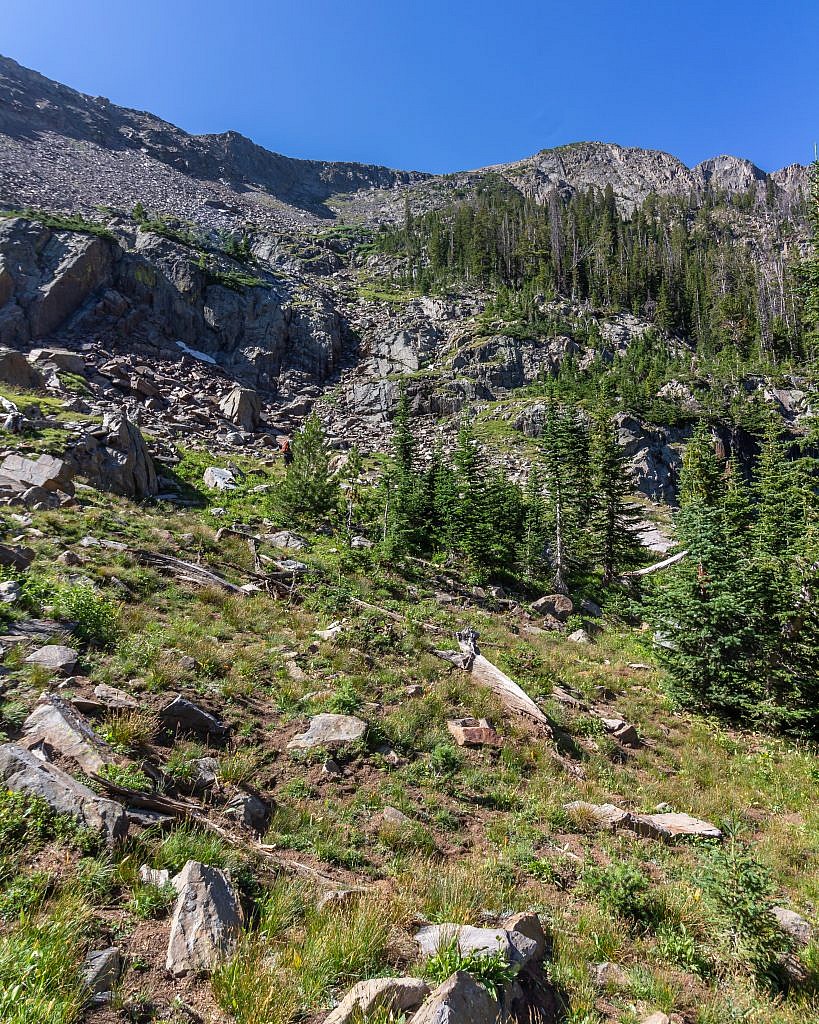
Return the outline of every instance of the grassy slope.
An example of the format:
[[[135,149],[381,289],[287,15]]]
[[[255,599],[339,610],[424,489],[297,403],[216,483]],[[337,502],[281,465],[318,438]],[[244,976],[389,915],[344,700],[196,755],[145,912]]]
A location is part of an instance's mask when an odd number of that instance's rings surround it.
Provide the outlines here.
[[[303,558],[313,570],[297,601],[237,597],[176,583],[135,564],[127,553],[78,544],[88,534],[206,561],[240,583],[253,560],[238,537],[213,538],[218,521],[205,512],[148,509],[101,497],[80,509],[35,513],[28,529],[6,520],[6,536],[21,536],[38,551],[25,588],[30,612],[48,613],[56,578],[85,577],[122,605],[118,634],[108,630],[109,646],[85,646],[74,691],[89,694],[98,681],[123,687],[152,708],[179,690],[224,716],[234,727],[230,748],[218,751],[221,788],[250,779],[277,806],[266,842],[349,883],[371,884],[370,893],[342,909],[315,911],[310,889],[195,831],[137,837],[113,860],[70,833],[24,835],[22,856],[0,863],[0,988],[23,977],[23,990],[6,1009],[15,1024],[69,1024],[76,1020],[75,967],[84,950],[117,943],[130,961],[114,1007],[89,1012],[88,1020],[188,1020],[172,1000],[181,999],[209,1019],[235,1019],[250,1024],[316,1017],[351,981],[392,970],[418,970],[411,939],[413,918],[468,921],[531,907],[541,912],[554,938],[553,981],[565,993],[571,1022],[632,1021],[660,1008],[698,1024],[738,1020],[787,1024],[817,1019],[819,1004],[809,992],[776,995],[759,978],[769,959],[764,897],[748,898],[755,871],[738,856],[721,859],[708,844],[668,846],[624,832],[604,835],[562,809],[566,800],[583,799],[649,812],[662,803],[721,824],[730,836],[723,849],[749,852],[770,875],[774,899],[812,916],[819,901],[817,874],[806,867],[819,856],[818,763],[812,752],[770,737],[734,733],[674,710],[663,694],[661,673],[628,667],[647,660],[638,636],[607,629],[593,646],[579,647],[554,634],[527,632],[520,616],[460,602],[442,607],[434,597],[443,584],[421,565],[400,576],[330,538],[315,538]],[[139,884],[135,870],[141,862],[178,869],[189,856],[232,867],[245,896],[249,933],[238,958],[209,982],[187,980],[172,984],[163,975],[168,896]],[[432,655],[422,621],[441,626],[440,644],[466,624],[480,630],[484,652],[539,699],[561,727],[561,746],[584,767],[580,781],[554,763],[548,742],[505,716],[494,698]],[[169,765],[179,780],[203,747],[162,734],[150,713],[95,724],[120,747],[125,772],[147,761]],[[355,712],[371,725],[365,743],[336,757],[344,773],[331,777],[322,770],[323,757],[288,754],[285,743],[318,711]],[[645,745],[627,752],[601,732],[597,719],[549,699],[557,681],[637,725]],[[11,738],[47,680],[8,655],[0,726]],[[452,745],[445,719],[469,714],[490,716],[505,740],[501,749],[461,750]],[[627,972],[619,984],[601,993],[591,984],[588,964],[614,960]],[[407,615],[406,625],[352,607],[351,594]],[[314,631],[341,617],[348,627],[336,642],[319,641]],[[385,826],[378,811],[389,804],[410,816],[407,826]],[[84,559],[79,569],[54,564],[67,545]],[[37,950],[57,946],[59,965],[40,969]],[[58,942],[69,899],[76,928]],[[815,945],[802,955],[809,966],[819,966]],[[0,827],[17,819],[0,808]]]

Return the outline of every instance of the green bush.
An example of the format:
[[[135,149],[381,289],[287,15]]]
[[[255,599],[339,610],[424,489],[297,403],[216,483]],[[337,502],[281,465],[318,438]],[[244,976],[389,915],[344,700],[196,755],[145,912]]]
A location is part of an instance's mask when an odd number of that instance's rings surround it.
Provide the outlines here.
[[[92,645],[103,647],[113,644],[119,634],[120,606],[108,599],[98,594],[92,586],[85,584],[78,585],[62,585],[57,587],[53,600],[54,613],[58,617],[75,623],[75,634]]]
[[[439,985],[457,971],[465,971],[485,986],[494,999],[498,999],[503,989],[516,975],[519,969],[518,965],[509,963],[502,952],[484,954],[474,951],[463,953],[459,948],[457,936],[455,936],[428,958],[424,966],[424,973],[434,987]]]
[[[131,913],[143,920],[158,917],[165,913],[176,899],[177,894],[175,889],[169,884],[162,886],[148,884],[140,886],[134,890],[126,908]]]
[[[656,895],[652,891],[652,880],[639,868],[635,864],[627,863],[615,863],[605,867],[590,867],[584,873],[582,879],[584,890],[597,895],[601,907],[610,912],[639,924],[650,926],[656,924],[661,914],[661,906]]]
[[[42,798],[0,788],[0,849],[6,855],[25,849],[30,851],[38,849],[51,842],[67,842],[85,851],[93,850],[97,844],[97,838],[93,832],[69,816],[56,814]]]

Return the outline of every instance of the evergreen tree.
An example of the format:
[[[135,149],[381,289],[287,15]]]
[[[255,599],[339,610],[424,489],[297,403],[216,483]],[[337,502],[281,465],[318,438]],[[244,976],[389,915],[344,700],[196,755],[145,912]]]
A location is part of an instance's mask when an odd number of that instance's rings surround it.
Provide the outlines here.
[[[523,533],[520,546],[519,562],[524,579],[531,582],[539,578],[548,570],[548,548],[549,534],[547,522],[547,508],[541,471],[537,464],[532,464],[525,489],[524,508]]]
[[[612,418],[607,415],[599,415],[593,423],[590,439],[590,471],[593,493],[590,525],[592,533],[593,552],[595,559],[602,569],[604,582],[609,582],[622,570],[636,559],[640,547],[635,531],[639,518],[634,506],[627,501],[632,489],[626,473],[624,453],[618,442]]]
[[[588,447],[585,432],[573,408],[560,408],[552,398],[546,404],[544,426],[540,441],[542,453],[542,469],[546,495],[547,519],[549,534],[549,550],[554,589],[560,593],[568,593],[568,583],[572,570],[579,568],[586,553],[583,532],[583,528],[590,505],[590,488],[583,474],[588,462]]]
[[[287,469],[285,478],[276,490],[274,500],[277,513],[284,520],[294,519],[309,524],[314,524],[330,515],[336,507],[338,499],[338,481],[329,472],[330,453],[320,421],[315,414],[311,414],[300,431],[293,437],[292,446],[293,461]]]

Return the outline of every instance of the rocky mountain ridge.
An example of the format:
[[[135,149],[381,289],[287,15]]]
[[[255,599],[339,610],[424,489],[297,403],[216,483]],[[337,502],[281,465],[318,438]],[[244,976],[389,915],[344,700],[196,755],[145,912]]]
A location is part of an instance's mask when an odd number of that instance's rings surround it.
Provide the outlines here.
[[[116,106],[103,97],[89,97],[0,56],[0,172],[3,184],[2,200],[12,204],[91,210],[102,205],[126,211],[139,201],[155,211],[213,226],[240,226],[246,219],[268,227],[301,225],[339,218],[370,223],[402,217],[406,200],[421,210],[442,204],[493,172],[501,175],[528,197],[544,203],[549,194],[612,185],[622,209],[631,209],[652,193],[680,195],[716,188],[737,192],[767,181],[787,194],[804,186],[804,168],[796,164],[769,175],[746,160],[722,155],[690,168],[668,153],[597,142],[583,142],[542,151],[521,161],[442,176],[361,164],[292,159],[269,151],[236,132],[194,136],[148,113]]]

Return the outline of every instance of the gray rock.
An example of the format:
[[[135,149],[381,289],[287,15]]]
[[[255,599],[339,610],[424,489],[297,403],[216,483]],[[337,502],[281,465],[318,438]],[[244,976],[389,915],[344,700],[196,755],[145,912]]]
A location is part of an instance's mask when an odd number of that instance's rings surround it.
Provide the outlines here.
[[[366,734],[367,726],[365,722],[354,716],[324,713],[311,718],[307,731],[294,737],[288,744],[288,749],[309,749],[322,746],[334,749],[360,741]]]
[[[263,540],[273,546],[285,550],[304,550],[307,545],[305,540],[301,537],[289,531],[285,530],[273,534],[265,535]]]
[[[102,832],[110,845],[124,837],[128,829],[128,820],[123,807],[116,802],[102,798],[55,766],[40,760],[29,751],[15,744],[4,744],[0,749],[0,777],[9,789],[41,797],[57,812],[71,815],[92,829]]]
[[[68,675],[73,671],[78,659],[78,651],[63,645],[46,645],[28,656],[25,660],[26,664],[36,665],[49,671]]]
[[[0,603],[11,604],[15,603],[19,598],[21,591],[21,586],[19,582],[14,580],[0,582]]]
[[[796,912],[780,906],[774,906],[771,911],[780,930],[801,946],[805,946],[810,943],[813,930],[811,925],[806,919]]]
[[[352,987],[339,1004],[324,1020],[323,1024],[349,1024],[355,1019],[366,1018],[380,1009],[390,1014],[399,1014],[413,1011],[419,1008],[430,991],[428,985],[421,979],[409,977],[401,978],[379,978],[360,982]]]
[[[55,752],[73,761],[87,774],[98,774],[103,766],[114,761],[113,751],[93,730],[85,719],[62,698],[54,694],[45,694],[23,724],[22,731],[26,748],[40,750],[51,760]]]
[[[591,643],[591,638],[587,631],[583,628],[580,628],[568,635],[568,640],[574,643],[583,645]]]
[[[574,609],[574,604],[570,597],[561,594],[545,595],[531,604],[532,610],[540,614],[552,616],[562,622],[566,620],[572,613]]]
[[[430,957],[439,950],[456,941],[460,952],[464,954],[472,953],[483,955],[501,954],[508,963],[524,965],[537,958],[538,942],[517,931],[510,931],[503,928],[478,928],[470,926],[449,923],[437,925],[429,925],[422,928],[414,937],[423,957]]]
[[[97,684],[94,689],[94,695],[108,708],[120,710],[134,710],[140,707],[140,703],[124,691],[106,684]]]
[[[91,485],[101,490],[136,498],[143,498],[157,495],[159,489],[154,463],[139,429],[124,413],[118,413],[106,418],[101,428],[87,432],[66,454],[77,472],[85,476]]]
[[[691,838],[722,839],[722,831],[709,822],[701,820],[684,813],[662,813],[647,815],[633,815],[628,825],[631,829],[641,835],[670,842],[680,839]]]
[[[146,864],[142,864],[139,869],[139,878],[142,883],[148,885],[152,885],[160,888],[170,884],[170,872],[166,869],[155,869]]]
[[[500,1006],[489,994],[487,990],[466,972],[456,972],[433,991],[426,1001],[410,1020],[409,1024],[497,1024],[500,1014]]]
[[[606,731],[625,746],[634,747],[638,747],[640,744],[639,736],[634,726],[620,719],[606,718],[602,718],[601,721]]]
[[[271,811],[269,805],[256,795],[247,793],[236,793],[225,806],[225,814],[232,818],[245,827],[259,834],[264,833],[270,821]]]
[[[49,366],[79,376],[84,376],[86,367],[84,357],[79,353],[60,348],[48,348],[40,347],[31,350],[28,356],[29,363],[39,368]]]
[[[74,470],[67,462],[48,454],[41,454],[36,461],[12,453],[6,457],[0,465],[0,476],[49,492],[61,491],[72,496],[74,492],[73,480]]]
[[[159,712],[159,717],[166,723],[174,726],[183,731],[191,731],[210,734],[219,737],[224,737],[228,732],[228,727],[218,718],[182,696],[178,695]]]
[[[173,882],[179,894],[173,911],[165,967],[173,976],[209,974],[220,960],[230,955],[236,948],[242,923],[241,906],[231,884],[223,870],[189,860]]]
[[[82,967],[83,983],[85,987],[91,994],[95,1003],[99,1003],[107,1001],[111,998],[114,987],[119,979],[121,971],[121,957],[117,947],[109,947],[105,949],[89,952],[86,957]]]
[[[536,943],[536,948],[532,958],[536,962],[541,962],[545,956],[547,945],[547,938],[539,917],[536,913],[529,911],[517,913],[503,920],[501,924],[504,929],[509,932],[517,932]]]
[[[236,480],[232,471],[223,468],[210,466],[206,469],[203,475],[203,482],[208,488],[218,490],[230,490],[236,488]]]
[[[43,385],[43,378],[41,373],[29,363],[22,353],[14,349],[0,348],[0,379],[14,388],[25,390],[40,389]]]
[[[226,394],[219,403],[219,409],[224,417],[245,431],[253,432],[258,430],[261,422],[261,402],[257,392],[237,385]]]
[[[372,549],[374,546],[374,542],[366,537],[360,536],[355,536],[351,538],[350,547],[354,549],[365,550]]]

